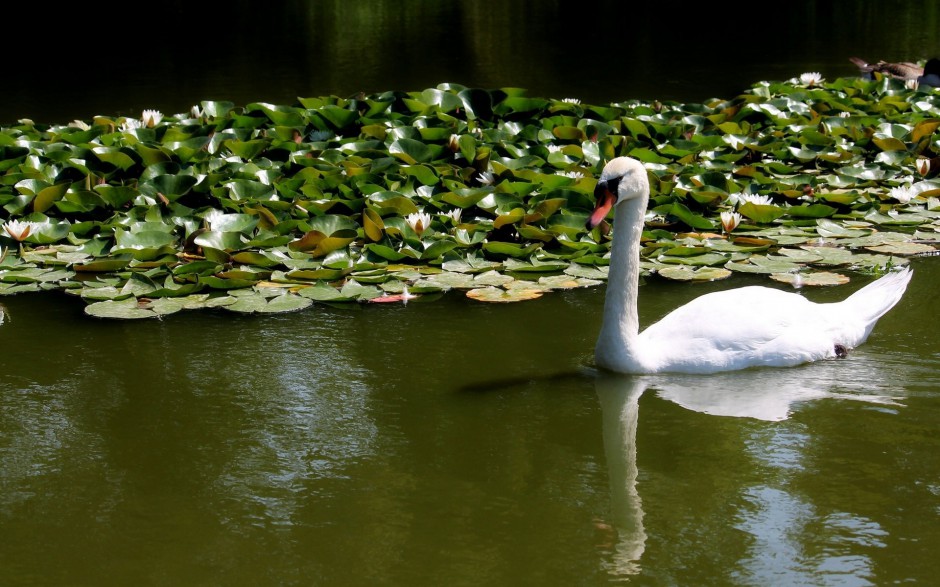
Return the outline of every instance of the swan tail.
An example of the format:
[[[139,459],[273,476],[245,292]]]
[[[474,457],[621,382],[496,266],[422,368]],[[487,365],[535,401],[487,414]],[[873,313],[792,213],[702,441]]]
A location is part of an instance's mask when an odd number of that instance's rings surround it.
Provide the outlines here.
[[[845,307],[849,308],[851,313],[863,321],[872,324],[896,305],[903,295],[912,277],[912,271],[908,266],[898,271],[894,271],[867,285],[852,294],[844,301]]]

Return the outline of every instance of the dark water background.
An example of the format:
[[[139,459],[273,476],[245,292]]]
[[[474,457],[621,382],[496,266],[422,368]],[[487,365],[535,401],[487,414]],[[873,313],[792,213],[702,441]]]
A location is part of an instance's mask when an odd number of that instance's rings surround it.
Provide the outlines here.
[[[4,8],[5,65],[0,98],[0,123],[7,124],[25,116],[45,124],[98,115],[137,115],[145,107],[177,114],[206,99],[283,104],[293,104],[297,97],[336,95],[342,97],[388,90],[419,91],[446,82],[481,88],[522,87],[534,96],[577,99],[596,104],[629,99],[695,102],[715,97],[730,98],[757,81],[787,79],[812,70],[832,78],[858,73],[848,58],[922,61],[939,53],[940,5],[931,1],[790,1],[769,7],[747,4],[724,5],[709,3],[672,5],[601,0],[438,1],[434,0],[289,0],[267,4],[242,0],[219,2],[171,0],[150,5],[121,2],[73,2],[51,9],[37,2]]]
[[[881,321],[867,344],[844,359],[801,367],[700,377],[602,378],[589,367],[605,290],[599,288],[552,294],[527,303],[486,305],[455,295],[431,302],[335,309],[319,305],[291,315],[244,316],[206,310],[143,322],[101,321],[82,314],[83,302],[56,293],[3,298],[10,317],[0,328],[0,585],[598,585],[624,581],[640,585],[846,585],[931,584],[940,573],[940,434],[940,335],[934,326],[940,287],[936,258],[914,259],[915,276],[905,299]],[[64,122],[97,114],[137,116],[146,107],[173,114],[206,99],[290,104],[299,96],[424,89],[446,81],[477,87],[525,87],[534,95],[602,102],[635,98],[691,102],[734,95],[758,81],[818,71],[828,78],[857,73],[847,57],[923,61],[935,50],[938,16],[935,2],[789,2],[777,4],[650,4],[622,2],[295,1],[239,2],[82,3],[5,6],[0,121]],[[652,280],[640,290],[643,325],[701,293],[765,280],[737,275],[726,283],[682,284]],[[804,292],[817,301],[840,299],[867,281],[858,275],[849,285]]]

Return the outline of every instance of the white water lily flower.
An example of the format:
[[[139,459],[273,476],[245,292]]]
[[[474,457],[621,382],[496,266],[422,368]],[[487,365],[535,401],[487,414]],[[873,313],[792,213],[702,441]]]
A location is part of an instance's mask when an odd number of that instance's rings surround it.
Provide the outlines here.
[[[3,228],[9,236],[18,242],[21,242],[27,238],[36,226],[33,222],[19,220],[18,218],[14,220],[9,220],[3,224]]]
[[[909,202],[916,194],[911,186],[897,186],[899,187],[892,188],[889,195],[900,203],[905,204]]]
[[[812,86],[817,85],[823,81],[822,75],[818,72],[808,72],[801,74],[799,79],[801,83],[811,87]]]
[[[725,211],[720,213],[720,220],[725,233],[731,233],[739,224],[742,218],[741,214],[736,212]]]
[[[559,172],[558,175],[564,176],[570,178],[576,179],[580,179],[584,177],[583,173],[576,171],[569,171],[565,172]]]
[[[915,78],[913,79],[909,79],[905,80],[905,87],[910,90],[917,90],[919,86],[919,81]]]
[[[405,219],[417,235],[420,237],[426,229],[430,227],[431,221],[430,214],[423,212],[417,212],[408,215]]]
[[[575,98],[565,98],[561,101],[565,103],[576,104],[580,104],[580,100]]]
[[[926,176],[929,172],[931,167],[931,163],[929,159],[925,157],[921,157],[917,159],[916,165],[918,172],[922,176]]]
[[[492,185],[495,180],[495,176],[492,172],[488,171],[480,172],[476,177],[477,181],[484,185]]]
[[[751,203],[757,205],[774,205],[773,200],[768,196],[764,195],[742,194],[739,198],[740,203]]]
[[[121,132],[125,132],[137,129],[142,128],[143,124],[142,122],[136,119],[132,118],[125,118],[119,129]]]
[[[76,128],[83,130],[90,130],[90,125],[85,122],[81,120],[76,119],[69,123],[67,127]]]
[[[160,111],[156,110],[149,109],[145,109],[142,114],[141,118],[143,125],[148,128],[152,128],[158,124],[159,124],[163,117],[163,115]]]
[[[562,146],[558,145],[551,144],[547,145],[547,150],[551,153],[557,152],[561,150]]]
[[[443,215],[448,217],[452,220],[454,224],[458,224],[460,220],[462,213],[462,208],[455,208],[443,213]]]

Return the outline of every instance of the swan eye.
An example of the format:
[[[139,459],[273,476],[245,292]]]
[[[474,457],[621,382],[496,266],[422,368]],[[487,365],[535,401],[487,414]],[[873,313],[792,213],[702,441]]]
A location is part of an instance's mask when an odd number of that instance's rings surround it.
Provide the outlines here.
[[[621,177],[613,178],[607,182],[608,189],[613,196],[618,196],[619,184],[621,180]]]

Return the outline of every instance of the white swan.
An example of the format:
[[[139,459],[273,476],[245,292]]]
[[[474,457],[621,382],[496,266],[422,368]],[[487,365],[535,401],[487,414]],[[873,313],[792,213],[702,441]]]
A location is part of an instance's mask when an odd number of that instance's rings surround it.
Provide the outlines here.
[[[640,242],[649,195],[649,184],[646,170],[638,160],[619,156],[606,165],[596,185],[595,194],[597,205],[587,222],[588,230],[600,223],[615,205],[614,228],[603,321],[595,348],[595,361],[598,366],[615,372],[644,374],[665,372],[710,373],[759,366],[790,366],[839,355],[865,341],[878,319],[893,307],[902,296],[912,275],[909,268],[891,273],[857,291],[839,303],[814,303],[800,295],[768,287],[750,286],[706,294],[672,311],[640,334],[637,303],[640,270],[639,261]]]

